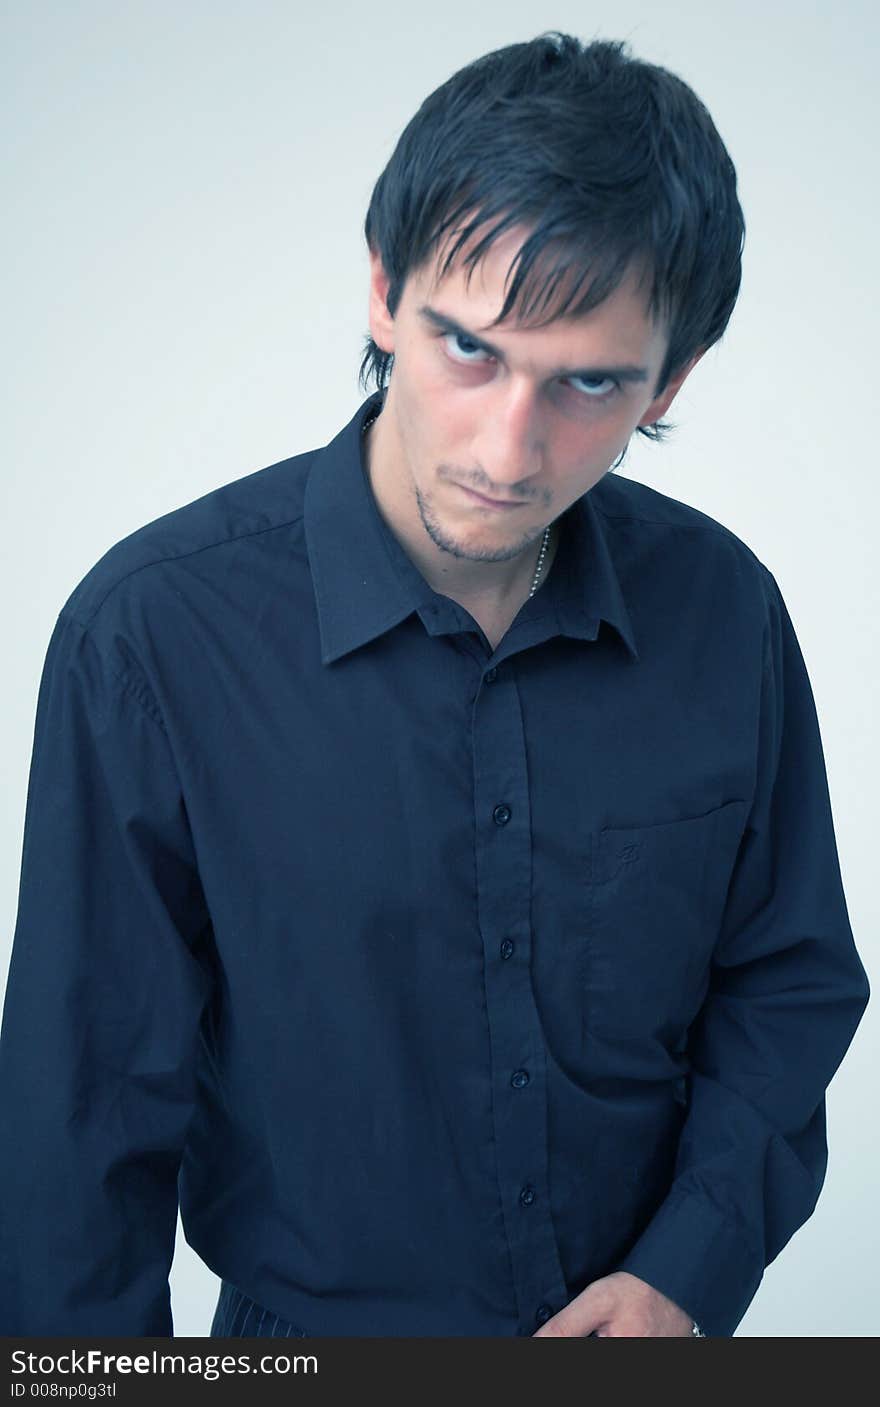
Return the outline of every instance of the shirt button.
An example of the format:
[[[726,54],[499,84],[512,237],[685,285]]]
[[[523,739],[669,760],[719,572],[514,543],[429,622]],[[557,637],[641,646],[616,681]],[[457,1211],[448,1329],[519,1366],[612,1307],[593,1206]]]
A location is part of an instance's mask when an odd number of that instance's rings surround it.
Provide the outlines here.
[[[511,808],[505,804],[498,804],[493,811],[493,817],[497,825],[504,825],[510,820],[512,813]]]
[[[515,946],[513,941],[507,938],[502,941],[500,948],[500,954],[503,960],[510,958],[514,951]]]
[[[532,1204],[536,1197],[536,1193],[533,1187],[527,1185],[520,1191],[519,1200],[523,1206],[528,1206]]]
[[[544,1324],[552,1317],[553,1311],[545,1304],[541,1304],[536,1311],[536,1322],[539,1326]]]
[[[494,682],[497,676],[497,667],[492,666],[484,673],[484,683],[490,684]]]
[[[515,1088],[524,1088],[529,1082],[529,1075],[527,1071],[523,1070],[516,1070],[511,1078],[511,1085]]]

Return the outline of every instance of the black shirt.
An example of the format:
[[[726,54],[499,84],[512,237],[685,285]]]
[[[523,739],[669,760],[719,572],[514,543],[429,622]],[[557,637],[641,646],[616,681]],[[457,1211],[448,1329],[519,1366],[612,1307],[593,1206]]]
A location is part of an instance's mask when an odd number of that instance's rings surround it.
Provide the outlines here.
[[[770,1261],[812,1210],[826,1170],[824,1092],[859,1022],[869,990],[846,917],[814,697],[776,579],[733,533],[697,510],[618,474],[608,474],[565,512],[554,565],[494,650],[467,609],[431,589],[380,517],[363,464],[360,428],[383,399],[376,392],[331,443],[225,485],[119,541],[83,578],[61,610],[48,648],[38,700],[17,920],[0,1051],[3,1333],[170,1335],[169,1278],[179,1197],[187,1241],[214,1272],[310,1335],[527,1335],[595,1278],[625,1268],[669,1295],[711,1334],[731,1335]]]

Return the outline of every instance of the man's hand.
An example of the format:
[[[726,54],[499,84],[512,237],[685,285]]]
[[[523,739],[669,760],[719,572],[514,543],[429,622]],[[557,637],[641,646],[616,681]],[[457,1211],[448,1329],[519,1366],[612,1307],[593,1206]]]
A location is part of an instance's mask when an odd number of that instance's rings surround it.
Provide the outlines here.
[[[648,1284],[630,1273],[619,1271],[592,1282],[560,1311],[539,1328],[533,1336],[576,1337],[594,1336],[605,1337],[691,1337],[693,1320],[679,1306]]]

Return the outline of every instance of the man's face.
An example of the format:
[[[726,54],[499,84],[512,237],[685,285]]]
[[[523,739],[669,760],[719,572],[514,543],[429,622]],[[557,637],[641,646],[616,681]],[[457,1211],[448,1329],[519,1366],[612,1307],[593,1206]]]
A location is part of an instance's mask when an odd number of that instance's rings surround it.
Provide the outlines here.
[[[396,509],[414,524],[417,516],[436,548],[460,558],[499,562],[517,555],[607,472],[638,426],[662,417],[693,362],[658,395],[654,392],[667,347],[666,327],[653,324],[633,275],[589,314],[535,328],[509,322],[488,327],[503,305],[505,276],[526,232],[513,229],[497,240],[474,270],[468,288],[460,257],[442,282],[436,282],[437,262],[409,276],[395,317],[390,319],[385,302],[388,284],[378,256],[372,256],[370,327],[375,342],[395,357],[385,405],[385,448],[393,466],[386,470],[385,492],[396,496]],[[504,501],[503,506],[491,506],[475,494]]]

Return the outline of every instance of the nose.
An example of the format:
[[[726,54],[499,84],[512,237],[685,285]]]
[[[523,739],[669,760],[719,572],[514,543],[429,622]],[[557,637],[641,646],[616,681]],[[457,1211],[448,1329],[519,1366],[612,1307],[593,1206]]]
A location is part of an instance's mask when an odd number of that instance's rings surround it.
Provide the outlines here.
[[[485,479],[471,486],[480,491],[511,498],[526,497],[529,481],[539,476],[544,465],[545,449],[540,407],[535,389],[526,382],[511,378],[503,385],[493,386],[486,404],[481,408],[479,429],[473,443],[474,461],[482,467]]]

